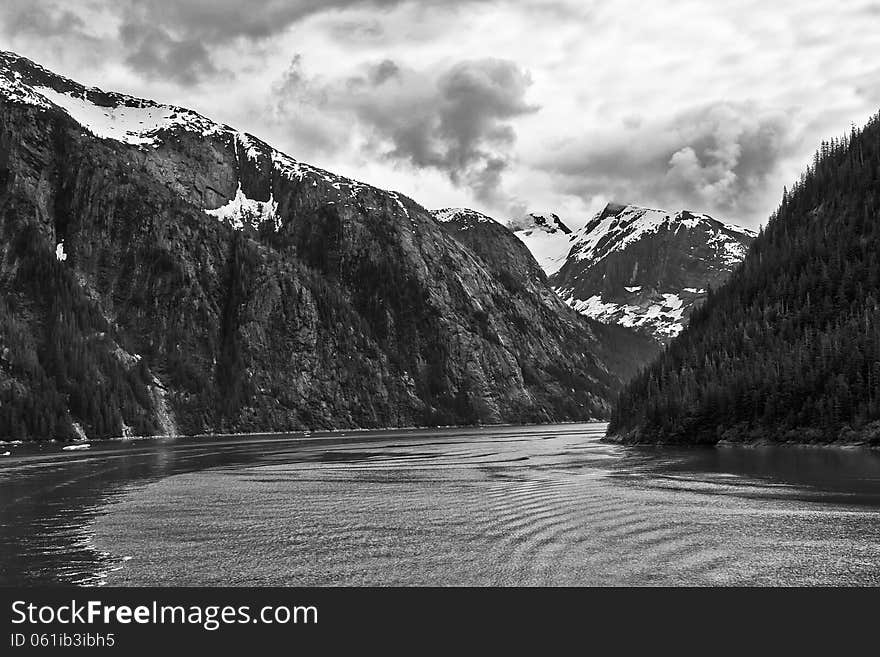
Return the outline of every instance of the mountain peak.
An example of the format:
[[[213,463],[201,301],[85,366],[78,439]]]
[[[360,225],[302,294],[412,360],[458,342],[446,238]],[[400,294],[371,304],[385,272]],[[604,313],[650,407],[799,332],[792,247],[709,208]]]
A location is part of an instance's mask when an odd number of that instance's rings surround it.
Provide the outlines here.
[[[609,203],[576,234],[576,259],[596,263],[614,252],[621,251],[645,237],[663,231],[696,230],[707,235],[709,241],[715,235],[724,242],[739,243],[754,237],[754,231],[719,221],[708,215],[687,210],[671,211],[617,203]],[[744,256],[745,250],[732,246],[726,260],[740,262]]]
[[[704,300],[708,289],[722,283],[742,260],[754,235],[752,231],[719,221],[706,214],[685,210],[675,212],[618,203],[609,203],[574,235],[567,259],[551,282],[558,293],[576,310],[592,318],[642,330],[664,343],[681,332],[693,308]]]
[[[573,231],[563,223],[557,214],[550,212],[530,212],[522,217],[508,222],[507,226],[529,249],[541,267],[548,276],[555,274],[564,264],[569,253],[574,235]]]
[[[519,218],[513,219],[507,222],[507,226],[514,232],[521,231],[542,231],[550,234],[561,233],[567,235],[572,233],[573,231],[561,221],[560,217],[555,213],[547,211],[532,211]]]

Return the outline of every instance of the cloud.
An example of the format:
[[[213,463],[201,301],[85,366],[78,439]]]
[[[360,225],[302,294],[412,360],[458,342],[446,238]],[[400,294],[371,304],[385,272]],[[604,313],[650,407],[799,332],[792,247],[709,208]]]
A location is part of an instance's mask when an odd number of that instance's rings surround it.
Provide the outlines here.
[[[261,42],[282,33],[303,20],[318,14],[338,14],[351,9],[388,10],[406,4],[414,3],[431,7],[470,4],[486,0],[457,0],[453,3],[442,0],[430,0],[419,3],[414,0],[247,0],[130,0],[118,4],[122,19],[120,34],[121,39],[133,38],[134,48],[127,58],[128,63],[137,70],[150,75],[171,76],[184,83],[191,83],[219,71],[210,58],[214,49],[232,45],[237,41]],[[373,20],[361,24],[344,20],[337,28],[352,34],[369,35],[383,35],[382,27]],[[112,8],[119,0],[107,0]]]
[[[443,173],[456,185],[468,188],[481,200],[491,199],[498,192],[503,174],[511,162],[516,135],[509,120],[537,111],[537,107],[526,102],[525,95],[531,83],[529,74],[510,61],[494,59],[464,61],[435,70],[415,70],[388,59],[362,67],[356,74],[334,80],[310,78],[303,73],[302,57],[296,56],[277,87],[277,116],[282,120],[289,119],[291,130],[300,130],[304,121],[310,124],[311,139],[321,139],[343,148],[346,134],[350,140],[355,139],[354,130],[361,131],[362,148],[370,155],[408,166],[433,169]]]
[[[315,14],[340,11],[352,8],[388,9],[403,3],[407,0],[249,0],[245,2],[241,0],[130,0],[127,7],[128,13],[167,29],[173,29],[190,37],[197,37],[213,42],[242,37],[256,40],[270,37],[286,30],[294,23]]]
[[[7,20],[3,21],[3,31],[6,35],[23,33],[43,37],[62,35],[81,32],[85,25],[83,20],[69,9],[60,7],[54,2],[41,3],[30,0],[8,0],[5,9]]]
[[[531,83],[530,75],[512,62],[497,58],[459,62],[447,68],[433,71],[416,71],[387,60],[371,66],[359,75],[350,77],[343,84],[323,90],[326,109],[330,111],[343,110],[352,114],[368,133],[367,147],[381,156],[398,162],[442,171],[455,185],[469,187],[481,201],[491,199],[498,191],[503,173],[509,165],[516,136],[510,120],[537,111],[537,107],[526,102],[525,95]]]
[[[580,140],[551,154],[546,153],[536,162],[539,168],[561,175],[564,189],[587,200],[599,196],[640,204],[707,210],[734,219],[765,208],[768,181],[774,178],[778,165],[796,149],[800,140],[789,113],[779,110],[769,110],[752,103],[730,103],[718,102],[681,112],[668,119],[627,125],[628,130],[602,139]]]
[[[199,39],[190,39],[178,40],[162,29],[150,24],[140,23],[126,23],[120,27],[120,37],[128,44],[130,49],[124,60],[133,68],[151,77],[170,78],[182,84],[193,84],[208,76],[218,72],[205,45]]]
[[[370,83],[374,86],[380,86],[391,79],[399,76],[401,72],[400,68],[395,62],[386,59],[371,69],[369,77]]]

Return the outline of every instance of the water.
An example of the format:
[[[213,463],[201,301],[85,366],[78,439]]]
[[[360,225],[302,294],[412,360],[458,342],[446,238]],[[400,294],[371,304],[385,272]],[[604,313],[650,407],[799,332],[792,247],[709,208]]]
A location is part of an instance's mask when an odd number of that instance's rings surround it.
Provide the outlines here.
[[[731,447],[687,450],[623,448],[599,442],[604,424],[381,432],[326,436],[160,441],[96,445],[88,452],[61,452],[59,446],[21,447],[0,461],[0,581],[4,584],[235,585],[880,585],[880,453],[866,450]]]

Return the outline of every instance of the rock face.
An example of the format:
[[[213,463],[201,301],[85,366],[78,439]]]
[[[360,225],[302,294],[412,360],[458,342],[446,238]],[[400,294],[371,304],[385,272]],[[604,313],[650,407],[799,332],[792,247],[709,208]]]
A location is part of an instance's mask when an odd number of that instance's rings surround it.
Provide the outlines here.
[[[608,332],[557,305],[540,269],[528,258],[507,270],[447,230],[413,200],[302,164],[255,138],[184,109],[83,87],[10,53],[2,53],[0,65],[0,438],[73,438],[79,425],[89,438],[150,434],[566,420],[606,416],[614,394],[633,369],[613,351]]]
[[[665,343],[680,333],[694,308],[704,301],[710,287],[716,287],[725,281],[744,257],[754,236],[752,231],[720,222],[706,215],[682,211],[675,213],[629,205],[609,204],[582,228],[570,235],[555,235],[537,228],[529,235],[520,230],[514,232],[538,256],[548,254],[547,243],[555,244],[554,256],[543,260],[551,285],[570,306],[588,317],[634,329]],[[559,253],[566,248],[565,255],[560,258]],[[543,235],[538,241],[534,234]]]

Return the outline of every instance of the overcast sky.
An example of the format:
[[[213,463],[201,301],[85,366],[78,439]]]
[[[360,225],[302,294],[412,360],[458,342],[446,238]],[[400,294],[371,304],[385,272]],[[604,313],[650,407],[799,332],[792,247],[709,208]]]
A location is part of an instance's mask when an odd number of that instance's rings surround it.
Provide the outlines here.
[[[863,122],[880,107],[880,2],[796,0],[789,1],[577,0],[76,0],[4,0],[0,6],[0,44],[78,81],[188,107],[257,135],[298,159],[413,197],[427,207],[470,206],[502,220],[531,209],[555,211],[576,226],[609,199],[671,210],[686,208],[750,226],[764,222],[778,202],[783,186],[795,180],[819,142]]]

